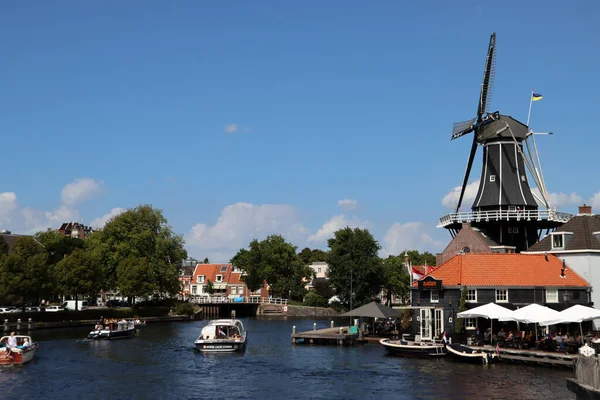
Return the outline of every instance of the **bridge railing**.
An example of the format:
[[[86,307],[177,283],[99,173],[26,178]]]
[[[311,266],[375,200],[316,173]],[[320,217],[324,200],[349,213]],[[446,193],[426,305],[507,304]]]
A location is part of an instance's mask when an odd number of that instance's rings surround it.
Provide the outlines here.
[[[253,296],[238,297],[232,298],[224,296],[212,296],[190,295],[189,298],[190,302],[201,304],[209,304],[232,303],[242,303],[265,304],[269,304],[288,305],[288,299],[278,298],[273,298]]]

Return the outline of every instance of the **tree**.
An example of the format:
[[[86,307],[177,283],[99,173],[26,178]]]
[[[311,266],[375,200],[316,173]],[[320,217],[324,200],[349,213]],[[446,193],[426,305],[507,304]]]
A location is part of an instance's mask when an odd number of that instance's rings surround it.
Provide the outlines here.
[[[405,266],[402,258],[398,256],[390,256],[383,260],[383,271],[384,277],[383,282],[383,287],[386,292],[387,303],[386,305],[391,306],[391,300],[392,296],[400,297],[403,303],[407,302],[409,298],[409,293],[410,277]]]
[[[334,237],[328,240],[329,252],[329,280],[342,304],[346,306],[350,305],[351,295],[351,285],[353,294],[352,301],[353,308],[364,304],[370,301],[379,293],[383,278],[383,273],[381,260],[377,254],[380,248],[378,243],[367,229],[353,228],[346,227],[335,232]]]
[[[309,291],[306,295],[303,302],[305,306],[316,307],[327,307],[328,305],[328,300],[323,297],[316,292],[314,291]]]
[[[205,264],[209,264],[210,262],[208,258],[205,258],[203,262]]]
[[[436,266],[436,256],[429,252],[419,253],[418,250],[405,250],[398,255],[403,258],[405,253],[408,255],[410,263],[413,265],[424,265],[425,263],[430,266]]]
[[[245,249],[240,249],[236,255],[231,259],[231,263],[242,270],[243,272],[241,279],[246,285],[250,292],[254,292],[263,287],[265,278],[262,268],[260,254],[260,243],[255,239],[249,244],[249,250]]]
[[[38,299],[39,295],[48,289],[49,276],[47,267],[47,255],[40,243],[30,236],[21,236],[16,239],[13,245],[13,253],[5,257],[3,264],[6,263],[6,270],[2,271],[2,275],[7,274],[5,282],[6,285],[4,289],[8,296],[17,301],[22,299],[25,302]]]
[[[206,287],[206,292],[211,295],[213,294],[215,289],[214,290],[214,285],[212,281],[208,280]]]
[[[95,297],[102,285],[102,269],[84,249],[76,248],[70,255],[66,256],[56,264],[56,273],[59,289],[65,294],[74,296],[76,301],[76,311],[78,308],[78,296],[82,295],[85,297]]]
[[[65,255],[70,255],[76,248],[83,248],[85,242],[81,239],[62,235],[55,230],[49,229],[48,230],[36,233],[34,237],[45,249],[48,256],[48,265],[52,265],[57,263],[65,257]]]
[[[182,236],[176,235],[168,224],[161,210],[155,209],[149,205],[140,205],[117,216],[107,223],[102,231],[95,232],[87,238],[88,250],[94,262],[104,266],[103,274],[105,278],[103,289],[117,289],[124,295],[130,297],[165,296],[174,295],[180,291],[179,272],[182,261],[187,258],[187,253],[183,246],[184,242]]]
[[[9,247],[4,238],[1,234],[0,236],[0,257],[3,255],[8,255],[9,249]]]
[[[309,265],[315,262],[326,262],[328,258],[328,252],[318,249],[312,249],[306,247],[298,254],[301,260],[304,264]]]

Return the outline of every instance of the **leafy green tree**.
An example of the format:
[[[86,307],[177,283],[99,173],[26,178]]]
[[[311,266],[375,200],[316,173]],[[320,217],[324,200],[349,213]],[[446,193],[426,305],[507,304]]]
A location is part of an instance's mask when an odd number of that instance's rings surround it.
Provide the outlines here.
[[[17,254],[13,253],[8,255],[0,256],[0,300],[16,302],[20,297],[20,289],[22,282],[26,280],[25,274],[26,266],[26,260]]]
[[[328,279],[315,279],[312,283],[314,291],[322,297],[326,299],[329,299],[334,296],[334,292]]]
[[[304,299],[304,305],[312,307],[327,307],[328,305],[328,300],[323,297],[316,292],[314,291],[309,291],[306,295]]]
[[[398,257],[404,258],[405,253],[408,255],[410,263],[413,265],[424,265],[425,263],[430,266],[436,266],[436,259],[435,255],[429,252],[420,253],[418,250],[405,250],[400,253]]]
[[[87,238],[88,250],[94,261],[104,266],[103,274],[106,278],[103,285],[103,289],[117,289],[124,295],[130,297],[165,296],[174,295],[180,291],[179,272],[182,261],[187,258],[183,238],[173,232],[161,210],[155,209],[149,205],[140,205],[115,217],[105,225],[104,229],[94,233]]]
[[[387,305],[391,307],[391,299],[392,295],[400,298],[404,304],[407,302],[410,296],[409,288],[410,282],[410,277],[402,258],[398,256],[390,256],[383,260],[383,272],[384,276],[383,283],[383,289],[386,291]]]
[[[231,263],[242,270],[243,272],[241,279],[246,285],[249,291],[253,292],[258,290],[263,287],[265,278],[262,267],[261,261],[260,244],[256,239],[249,244],[249,250],[245,249],[240,249],[236,255],[231,259]]]
[[[214,294],[214,285],[212,281],[208,280],[206,287],[206,292],[211,295]]]
[[[34,237],[45,249],[48,256],[48,264],[51,265],[56,264],[66,256],[71,254],[76,249],[84,247],[84,241],[80,239],[62,235],[55,230],[49,229],[48,230],[36,233]]]
[[[16,288],[18,289],[20,298],[25,302],[38,299],[40,294],[50,289],[47,285],[49,278],[47,266],[47,255],[42,245],[31,236],[21,236],[16,239],[13,245],[13,253],[19,260],[13,265],[15,268],[14,272],[18,281]],[[17,266],[21,267],[19,272]]]
[[[95,297],[102,285],[102,269],[83,248],[76,248],[70,255],[66,256],[56,264],[56,275],[59,288],[63,294],[72,295],[77,301],[80,295],[87,297]],[[78,309],[78,302],[76,302],[76,309]]]
[[[3,236],[0,235],[0,256],[4,255],[8,255],[9,249],[9,247],[5,240]]]
[[[208,258],[205,258],[203,262],[205,264],[209,264],[210,262]]]
[[[377,254],[381,247],[367,229],[345,227],[335,232],[334,237],[328,240],[329,252],[329,280],[341,302],[344,306],[349,307],[352,293],[354,293],[352,304],[354,308],[369,302],[379,293],[383,280],[382,262]]]
[[[329,254],[325,251],[318,249],[311,249],[307,247],[303,249],[298,254],[301,260],[304,264],[309,265],[315,262],[326,262]]]

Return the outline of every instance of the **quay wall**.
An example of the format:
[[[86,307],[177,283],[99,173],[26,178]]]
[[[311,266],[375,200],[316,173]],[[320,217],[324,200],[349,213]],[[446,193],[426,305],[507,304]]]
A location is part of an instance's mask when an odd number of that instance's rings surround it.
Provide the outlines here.
[[[288,317],[320,317],[339,316],[338,312],[332,308],[313,307],[293,305],[261,304],[257,311],[257,315],[270,315]]]
[[[40,322],[32,319],[31,323],[27,320],[23,321],[20,323],[13,321],[6,322],[2,320],[2,327],[5,333],[12,331],[16,331],[22,333],[34,330],[42,329],[65,328],[90,326],[94,326],[100,319],[88,320],[73,320]],[[139,318],[143,321],[147,323],[160,322],[169,322],[190,321],[194,319],[193,316],[159,316],[157,317],[151,317]]]

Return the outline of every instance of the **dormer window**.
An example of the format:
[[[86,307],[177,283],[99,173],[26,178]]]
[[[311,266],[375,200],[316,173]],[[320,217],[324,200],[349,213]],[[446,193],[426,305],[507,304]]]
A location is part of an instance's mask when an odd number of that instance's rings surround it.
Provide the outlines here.
[[[216,282],[222,282],[223,280],[223,275],[216,275]]]
[[[225,272],[227,271],[228,266],[226,265],[222,265],[221,268],[220,272],[224,273]]]
[[[197,275],[197,283],[204,283],[205,277],[203,275],[199,275],[198,277]]]
[[[570,238],[572,234],[571,232],[554,232],[550,234],[552,238],[552,250],[564,250],[567,246],[568,241]]]

